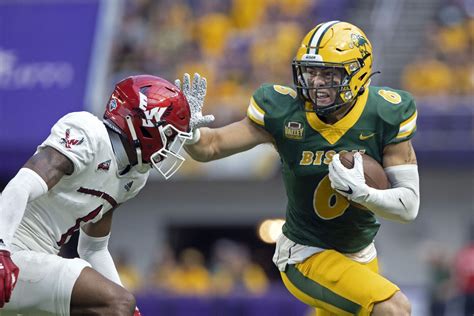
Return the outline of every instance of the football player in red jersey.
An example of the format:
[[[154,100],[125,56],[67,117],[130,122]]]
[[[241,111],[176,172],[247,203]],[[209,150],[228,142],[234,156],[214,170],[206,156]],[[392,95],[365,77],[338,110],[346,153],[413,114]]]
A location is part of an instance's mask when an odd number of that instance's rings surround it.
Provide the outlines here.
[[[0,199],[0,305],[2,314],[28,312],[40,313],[45,312],[61,315],[77,314],[118,315],[139,315],[134,296],[123,288],[108,248],[113,212],[119,205],[134,197],[145,185],[151,169],[155,169],[167,179],[175,173],[184,161],[181,151],[185,140],[192,138],[191,130],[211,122],[214,117],[201,115],[202,102],[191,96],[187,98],[172,84],[161,78],[148,75],[140,75],[126,78],[117,84],[107,104],[103,121],[88,112],[74,112],[63,117],[51,128],[51,133],[5,188]],[[58,256],[59,250],[76,230],[80,230],[78,249],[80,258],[68,259]]]

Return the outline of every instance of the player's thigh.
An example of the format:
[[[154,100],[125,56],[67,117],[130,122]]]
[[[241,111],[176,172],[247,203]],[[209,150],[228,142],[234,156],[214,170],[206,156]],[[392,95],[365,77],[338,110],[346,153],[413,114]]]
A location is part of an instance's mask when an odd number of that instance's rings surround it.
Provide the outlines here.
[[[374,303],[388,299],[400,289],[391,282],[378,274],[377,259],[367,264],[360,264],[333,250],[327,250],[312,256],[302,263],[295,265],[289,265],[286,271],[282,275],[285,285],[293,295],[307,304],[340,315],[369,315],[373,307]]]
[[[24,315],[39,315],[50,313],[61,315],[65,315],[69,314],[71,295],[73,287],[81,272],[84,268],[90,266],[87,262],[79,258],[71,259],[63,258],[53,254],[48,254],[25,250],[15,251],[12,255],[13,262],[18,266],[20,271],[18,280],[12,295],[10,302],[6,304],[5,310],[15,311],[15,315],[20,312]],[[8,315],[6,312],[1,315]]]
[[[131,304],[135,304],[133,295],[121,286],[111,281],[93,269],[86,267],[82,271],[73,288],[71,299],[71,312],[75,312],[85,310],[97,308],[105,308],[128,302]]]

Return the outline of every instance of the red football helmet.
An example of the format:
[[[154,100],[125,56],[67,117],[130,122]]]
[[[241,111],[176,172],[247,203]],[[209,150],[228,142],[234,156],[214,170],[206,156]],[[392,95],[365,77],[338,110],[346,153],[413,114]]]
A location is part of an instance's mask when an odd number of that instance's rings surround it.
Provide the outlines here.
[[[112,129],[127,138],[131,146],[137,151],[137,169],[143,173],[149,169],[147,165],[151,165],[156,169],[168,180],[179,168],[185,159],[180,153],[186,139],[192,139],[189,126],[190,118],[190,109],[186,98],[178,88],[162,78],[149,75],[130,76],[117,84],[110,98],[104,114],[104,122]]]

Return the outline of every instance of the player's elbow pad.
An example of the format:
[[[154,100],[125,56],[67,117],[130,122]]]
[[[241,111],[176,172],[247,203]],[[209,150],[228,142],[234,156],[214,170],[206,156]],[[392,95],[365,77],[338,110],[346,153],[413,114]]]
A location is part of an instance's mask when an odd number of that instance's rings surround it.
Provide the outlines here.
[[[108,245],[110,234],[102,237],[96,237],[88,236],[81,228],[80,232],[77,250],[80,257],[91,264],[92,268],[113,282],[122,286],[120,278],[116,269],[111,255],[108,249]]]
[[[108,242],[111,234],[101,237],[92,237],[88,235],[81,229],[80,231],[77,249],[79,256],[87,261],[93,255],[99,252],[108,252]]]
[[[3,198],[20,199],[26,198],[26,202],[31,202],[44,194],[48,192],[48,187],[46,183],[41,176],[34,171],[28,168],[21,168],[18,172],[14,178],[12,178],[5,188],[2,194]]]
[[[0,208],[1,212],[0,225],[0,238],[4,239],[4,243],[8,243],[13,236],[17,228],[20,223],[28,203],[47,193],[48,187],[44,180],[33,170],[26,168],[21,168],[14,178],[12,178],[5,188],[0,197]]]
[[[401,165],[385,168],[386,173],[393,188],[386,190],[379,190],[371,188],[364,204],[365,206],[376,214],[384,218],[404,223],[412,222],[417,217],[420,203],[418,165],[410,164],[408,165]]]

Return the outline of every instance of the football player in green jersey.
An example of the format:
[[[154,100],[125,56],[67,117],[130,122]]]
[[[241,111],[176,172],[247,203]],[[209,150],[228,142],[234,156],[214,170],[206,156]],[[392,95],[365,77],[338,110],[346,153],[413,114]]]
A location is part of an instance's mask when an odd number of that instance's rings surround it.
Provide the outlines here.
[[[221,158],[250,149],[258,144],[273,143],[281,158],[283,179],[288,199],[285,225],[276,247],[274,261],[288,290],[300,300],[316,308],[318,315],[410,315],[410,302],[397,286],[379,274],[374,239],[379,227],[377,216],[400,222],[410,222],[417,216],[419,205],[419,181],[416,157],[410,139],[415,135],[417,113],[414,100],[409,93],[385,87],[370,86],[372,71],[372,47],[365,34],[357,27],[346,22],[332,21],[318,25],[305,36],[293,62],[293,72],[296,91],[286,86],[266,84],[257,89],[251,98],[246,117],[240,121],[218,129],[202,128],[195,130],[193,140],[184,148],[197,161],[208,161]],[[379,190],[368,187],[365,182],[360,152],[368,154],[382,164],[391,183],[391,189]],[[184,75],[183,92],[191,99],[204,100],[205,89],[196,89],[205,79],[196,74],[191,88],[189,75]],[[356,151],[354,168],[348,170],[340,163],[339,152]]]

